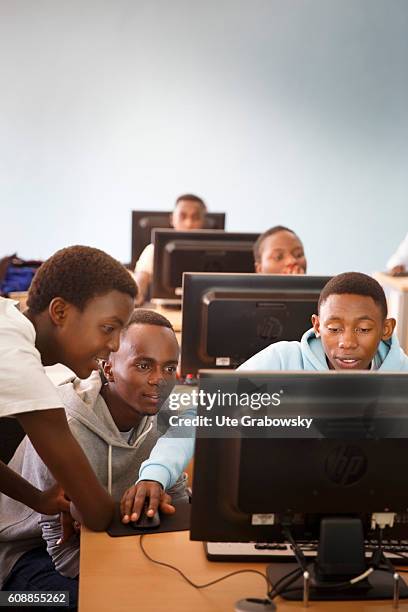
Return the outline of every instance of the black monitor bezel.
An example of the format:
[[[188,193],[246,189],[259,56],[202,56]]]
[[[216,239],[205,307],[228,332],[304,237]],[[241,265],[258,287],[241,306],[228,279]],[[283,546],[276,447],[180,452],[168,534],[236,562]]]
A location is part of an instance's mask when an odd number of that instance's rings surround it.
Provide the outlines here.
[[[221,438],[201,437],[198,430],[195,446],[193,492],[194,490],[191,523],[191,539],[218,542],[271,542],[283,540],[281,524],[261,524],[255,526],[251,524],[251,515],[243,512],[236,506],[237,492],[237,477],[233,469],[239,460],[240,440],[235,438]],[[284,386],[287,379],[318,377],[324,378],[337,377],[338,384],[346,389],[351,377],[360,377],[364,384],[378,384],[378,376],[384,384],[384,376],[392,389],[397,378],[408,386],[408,374],[404,372],[273,372],[247,372],[202,370],[200,374],[200,381],[205,384],[205,379],[220,380],[226,377],[242,377],[253,376],[258,377],[260,387],[265,377],[269,381],[276,380],[276,386]],[[401,493],[405,490],[404,481],[407,466],[400,462],[401,457],[408,463],[408,454],[402,452],[400,443],[395,456],[395,478],[400,479],[399,487],[385,475],[381,476],[386,486],[394,486],[394,491],[389,494],[389,498],[394,498],[395,507],[390,507],[390,511],[406,513],[408,504]],[[295,539],[309,539],[318,537],[319,519],[329,514],[322,508],[317,515],[315,507],[311,508],[304,507],[301,512],[305,518],[305,523],[291,524],[291,530]],[[383,508],[371,507],[371,503],[357,496],[355,506],[350,505],[350,494],[344,504],[342,492],[339,487],[338,509],[335,514],[360,516],[366,524],[369,530],[368,513],[384,511]],[[395,533],[400,537],[407,537],[408,524],[396,524]],[[396,441],[392,439],[384,439],[384,448],[392,452]],[[208,412],[199,405],[198,416],[208,416]],[[374,439],[364,441],[372,444],[372,450],[379,441]],[[285,465],[277,465],[277,469],[285,470]],[[260,470],[263,455],[259,454]],[[271,494],[265,485],[266,496]],[[302,456],[302,461],[307,461],[307,457]],[[294,461],[301,459],[294,455]],[[270,512],[275,513],[272,506]],[[352,494],[357,490],[350,490]],[[274,442],[272,437],[270,443]]]
[[[163,284],[162,280],[163,254],[167,244],[172,241],[189,242],[205,243],[216,242],[224,242],[229,244],[238,242],[254,244],[259,235],[258,233],[248,232],[227,232],[220,230],[194,230],[181,232],[169,229],[153,229],[152,236],[154,244],[154,258],[153,275],[151,289],[151,295],[152,299],[173,300],[178,297],[181,302],[181,295],[177,296],[174,292],[168,290]]]
[[[230,368],[231,364],[217,366],[214,358],[213,363],[204,363],[198,354],[197,346],[199,334],[203,333],[200,327],[200,315],[203,296],[211,291],[221,290],[225,288],[229,290],[246,291],[246,290],[264,292],[270,291],[273,296],[280,292],[293,292],[301,294],[316,293],[316,303],[322,287],[330,280],[331,276],[289,275],[277,275],[242,273],[190,273],[186,272],[183,276],[183,301],[184,305],[182,317],[182,327],[180,372],[183,379],[189,374],[195,376],[199,369],[225,369]]]

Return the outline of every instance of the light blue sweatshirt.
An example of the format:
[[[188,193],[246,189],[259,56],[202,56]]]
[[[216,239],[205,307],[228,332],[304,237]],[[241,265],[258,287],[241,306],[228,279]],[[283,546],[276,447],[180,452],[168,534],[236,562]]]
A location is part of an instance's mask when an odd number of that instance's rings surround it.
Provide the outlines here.
[[[329,369],[321,340],[315,336],[314,329],[309,329],[302,337],[300,342],[294,341],[283,341],[270,345],[252,357],[237,369],[241,370],[262,371],[268,370],[273,371],[324,371]],[[372,369],[384,371],[408,371],[408,357],[401,348],[395,333],[390,340],[380,342],[372,363]]]
[[[282,341],[270,345],[252,357],[240,366],[237,370],[256,371],[324,371],[329,369],[321,340],[315,337],[314,329],[310,329],[302,336],[301,341]],[[160,482],[165,489],[172,486],[176,481],[192,456],[194,451],[194,437],[188,438],[175,438],[173,428],[169,428],[168,432],[158,440],[149,457],[141,466],[139,474],[139,480],[154,480]],[[401,348],[395,333],[390,340],[380,342],[372,364],[374,370],[399,372],[408,370],[408,357]],[[194,416],[197,407],[191,406],[183,415]]]

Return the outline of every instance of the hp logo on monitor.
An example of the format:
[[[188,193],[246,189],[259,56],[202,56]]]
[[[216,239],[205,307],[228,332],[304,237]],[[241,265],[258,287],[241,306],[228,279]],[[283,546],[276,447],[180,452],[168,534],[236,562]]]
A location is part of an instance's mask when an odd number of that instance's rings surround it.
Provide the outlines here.
[[[359,481],[365,474],[367,470],[367,459],[361,448],[355,446],[345,445],[340,445],[333,449],[326,458],[325,467],[326,474],[330,481],[343,486],[351,485]]]
[[[283,331],[283,326],[281,321],[277,318],[273,316],[266,316],[260,319],[257,323],[257,337],[262,340],[270,342],[276,341],[280,339],[282,335]]]

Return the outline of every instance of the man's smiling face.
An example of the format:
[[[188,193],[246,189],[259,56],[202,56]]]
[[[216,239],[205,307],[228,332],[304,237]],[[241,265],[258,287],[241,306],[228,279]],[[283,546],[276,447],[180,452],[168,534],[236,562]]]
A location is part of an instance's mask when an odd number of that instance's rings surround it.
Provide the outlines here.
[[[132,324],[122,336],[119,350],[112,355],[106,367],[112,378],[110,385],[114,386],[116,395],[121,399],[121,418],[131,426],[133,415],[153,415],[157,413],[171,392],[176,382],[176,374],[179,352],[178,344],[173,330],[159,325],[139,324]]]
[[[377,351],[380,341],[389,339],[392,335],[395,325],[395,320],[384,317],[380,306],[369,296],[345,293],[345,294],[330,294],[321,305],[319,315],[313,315],[312,322],[316,335],[321,337],[322,343],[330,369],[341,370],[361,370],[370,368],[371,363]]]

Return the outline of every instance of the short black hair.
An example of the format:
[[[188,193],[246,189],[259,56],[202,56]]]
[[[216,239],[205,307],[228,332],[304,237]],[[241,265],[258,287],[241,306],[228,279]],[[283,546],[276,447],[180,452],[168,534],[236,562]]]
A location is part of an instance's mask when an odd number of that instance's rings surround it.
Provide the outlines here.
[[[174,329],[170,321],[165,317],[159,313],[155,311],[141,308],[136,308],[133,312],[129,320],[123,329],[122,333],[124,334],[129,327],[134,324],[140,324],[153,325],[165,327],[171,329],[174,333]]]
[[[56,297],[60,297],[82,310],[88,300],[94,297],[103,295],[111,291],[115,290],[135,298],[137,294],[137,286],[129,271],[118,261],[103,251],[92,247],[76,245],[59,250],[41,265],[34,277],[28,293],[27,305],[30,313],[38,314],[47,309],[51,301]]]
[[[261,248],[264,241],[270,236],[282,231],[286,231],[291,233],[296,236],[296,233],[292,230],[284,226],[280,225],[276,225],[266,231],[260,235],[256,241],[253,246],[253,251],[255,262],[259,262],[261,258]]]
[[[318,311],[320,312],[321,306],[330,295],[337,294],[350,294],[371,297],[376,304],[380,307],[383,318],[387,318],[387,305],[384,291],[380,284],[373,278],[365,274],[357,272],[346,272],[333,277],[324,287],[320,294],[318,302]]]
[[[185,200],[194,202],[198,204],[202,210],[204,214],[207,212],[207,207],[203,199],[193,194],[184,194],[178,197],[176,200],[174,208],[175,209],[180,201],[184,201]]]

